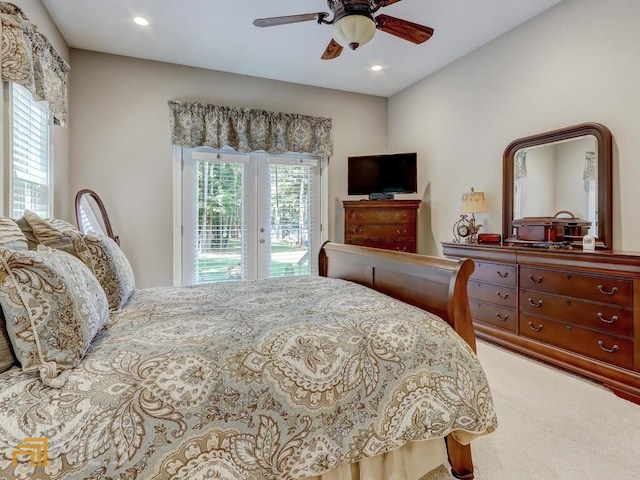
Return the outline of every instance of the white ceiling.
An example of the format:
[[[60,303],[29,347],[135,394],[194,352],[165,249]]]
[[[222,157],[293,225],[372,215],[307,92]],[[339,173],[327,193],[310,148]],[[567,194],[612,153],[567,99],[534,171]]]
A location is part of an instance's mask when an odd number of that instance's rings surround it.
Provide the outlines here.
[[[253,27],[252,21],[256,18],[330,11],[325,0],[42,0],[70,47],[185,65],[387,97],[392,95],[551,7],[562,0],[404,0],[384,8],[378,12],[432,27],[436,31],[430,40],[420,45],[415,45],[378,30],[373,40],[355,51],[345,49],[338,59],[326,61],[320,58],[331,37],[331,25],[318,25],[315,21],[264,28]],[[150,22],[149,27],[139,27],[132,22],[133,16],[145,16]],[[369,67],[380,63],[384,69],[373,73]]]

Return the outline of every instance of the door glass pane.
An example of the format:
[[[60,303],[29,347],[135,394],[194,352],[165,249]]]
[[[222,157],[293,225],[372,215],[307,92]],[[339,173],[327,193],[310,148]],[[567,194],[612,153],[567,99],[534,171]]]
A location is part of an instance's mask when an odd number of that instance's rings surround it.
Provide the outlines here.
[[[308,275],[312,273],[309,251],[312,238],[311,232],[313,187],[313,168],[306,165],[272,164],[270,168],[270,265],[269,276],[274,277],[300,275]]]
[[[196,255],[194,256],[195,282],[202,283],[243,279],[245,270],[244,256],[243,199],[244,163],[195,161],[197,176],[197,214],[195,220]]]
[[[236,280],[252,280],[261,278],[300,275],[312,275],[317,273],[317,251],[321,242],[321,205],[320,158],[296,155],[271,156],[261,151],[247,155],[234,152],[221,152],[210,149],[184,149],[182,156],[182,225],[181,274],[183,284],[192,284]]]

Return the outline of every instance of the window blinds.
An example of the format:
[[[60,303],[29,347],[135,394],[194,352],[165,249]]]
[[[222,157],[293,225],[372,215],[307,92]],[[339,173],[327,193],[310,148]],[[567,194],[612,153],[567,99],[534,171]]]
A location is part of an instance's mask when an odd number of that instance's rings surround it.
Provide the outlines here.
[[[269,171],[267,183],[271,187],[263,191],[260,203],[264,205],[269,205],[269,224],[272,242],[288,244],[302,248],[306,247],[307,253],[301,257],[295,252],[292,258],[282,258],[282,254],[273,249],[271,253],[270,272],[271,277],[298,275],[308,275],[313,273],[315,264],[310,258],[309,251],[315,251],[314,239],[315,222],[319,222],[320,218],[314,212],[314,201],[318,201],[319,197],[314,180],[314,175],[319,167],[319,158],[308,158],[279,156],[268,158]]]
[[[34,102],[30,92],[18,84],[11,82],[11,171],[12,191],[10,213],[15,218],[21,217],[26,208],[44,217],[50,216],[50,195],[49,128],[48,121],[49,113],[45,102]]]
[[[235,157],[228,155],[221,155],[219,159],[196,161],[197,177],[197,212],[195,220],[195,236],[198,244],[193,266],[196,283],[203,283],[246,278],[246,264],[241,260],[246,258],[247,243],[243,241],[246,235],[247,226],[244,216],[244,198],[243,193],[247,187],[245,169],[247,157]]]

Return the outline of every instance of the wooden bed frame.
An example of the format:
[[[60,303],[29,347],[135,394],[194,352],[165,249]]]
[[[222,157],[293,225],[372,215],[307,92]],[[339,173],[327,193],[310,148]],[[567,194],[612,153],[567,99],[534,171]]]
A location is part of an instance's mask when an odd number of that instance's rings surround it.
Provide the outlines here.
[[[476,351],[475,335],[471,318],[467,293],[468,278],[474,270],[474,262],[469,259],[454,260],[409,253],[404,253],[365,247],[327,242],[322,246],[319,256],[319,272],[321,276],[344,279],[361,284],[433,313],[446,320],[467,343]],[[446,440],[449,461],[452,475],[460,479],[474,479],[473,466],[470,446],[461,444],[450,434]]]

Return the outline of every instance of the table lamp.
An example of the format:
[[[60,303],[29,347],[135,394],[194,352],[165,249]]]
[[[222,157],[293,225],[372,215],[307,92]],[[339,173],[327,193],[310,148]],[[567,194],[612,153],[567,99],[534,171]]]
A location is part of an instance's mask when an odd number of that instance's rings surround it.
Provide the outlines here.
[[[471,187],[471,191],[462,194],[462,203],[461,210],[462,214],[459,220],[455,223],[453,228],[454,234],[454,242],[459,244],[462,238],[466,238],[466,243],[470,243],[474,244],[478,243],[478,233],[482,225],[476,224],[475,213],[483,213],[488,211],[485,201],[485,197],[483,192],[477,192]],[[468,214],[472,215],[469,218]]]

